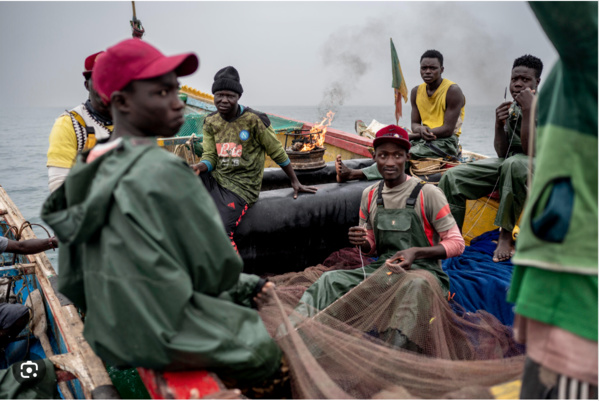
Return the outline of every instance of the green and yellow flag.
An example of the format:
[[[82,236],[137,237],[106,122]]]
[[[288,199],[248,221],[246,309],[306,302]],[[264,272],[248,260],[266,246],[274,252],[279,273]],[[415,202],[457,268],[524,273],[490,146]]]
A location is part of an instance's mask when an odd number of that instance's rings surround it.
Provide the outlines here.
[[[400,64],[395,47],[391,38],[391,48],[392,70],[393,79],[392,82],[392,87],[394,88],[395,108],[396,125],[400,117],[402,117],[402,107],[400,95],[404,98],[404,102],[408,103],[407,102],[408,98],[408,92],[402,72]]]

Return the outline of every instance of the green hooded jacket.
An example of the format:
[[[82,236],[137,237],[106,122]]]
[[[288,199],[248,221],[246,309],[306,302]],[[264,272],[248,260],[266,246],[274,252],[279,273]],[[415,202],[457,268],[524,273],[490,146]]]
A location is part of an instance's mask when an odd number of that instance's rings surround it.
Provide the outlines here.
[[[205,369],[239,380],[261,380],[273,374],[280,365],[280,350],[267,332],[257,312],[248,306],[260,277],[242,274],[242,262],[226,236],[215,205],[199,179],[182,160],[158,147],[152,139],[124,138],[120,145],[87,164],[87,154],[80,155],[64,184],[49,197],[43,206],[42,217],[53,229],[60,241],[59,264],[59,290],[85,312],[84,336],[96,353],[109,364],[166,370]]]

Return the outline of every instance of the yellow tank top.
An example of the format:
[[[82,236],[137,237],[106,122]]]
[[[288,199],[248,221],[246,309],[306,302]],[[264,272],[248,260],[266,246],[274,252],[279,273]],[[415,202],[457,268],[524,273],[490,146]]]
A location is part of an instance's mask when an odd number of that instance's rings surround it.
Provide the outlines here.
[[[420,84],[417,91],[416,102],[421,118],[422,124],[427,126],[430,128],[435,128],[443,125],[446,106],[446,94],[451,85],[456,84],[448,79],[443,79],[441,84],[436,90],[433,95],[429,97],[426,90],[426,83]],[[465,111],[465,97],[464,99],[464,105],[461,110],[453,133],[458,137],[461,133],[461,127],[464,119]]]

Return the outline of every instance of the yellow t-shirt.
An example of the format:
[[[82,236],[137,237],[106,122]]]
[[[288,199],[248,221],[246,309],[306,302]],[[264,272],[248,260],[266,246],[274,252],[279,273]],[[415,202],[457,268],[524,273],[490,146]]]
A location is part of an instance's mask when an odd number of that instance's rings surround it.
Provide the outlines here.
[[[444,121],[446,106],[446,95],[449,88],[456,83],[444,78],[442,82],[433,94],[433,95],[429,97],[426,90],[426,83],[422,83],[418,87],[416,99],[416,105],[419,111],[423,125],[425,125],[432,129],[442,126]],[[463,123],[465,112],[465,97],[464,99],[464,105],[461,110],[453,133],[458,137],[461,133],[461,127]]]
[[[64,114],[57,119],[54,124],[49,137],[49,148],[47,154],[47,167],[53,167],[70,168],[73,166],[78,150],[77,138],[71,118],[68,114]],[[96,143],[96,139],[94,135],[88,136],[85,144],[83,150],[91,149]],[[85,126],[83,119],[77,113],[73,112],[75,117],[79,123]],[[112,131],[113,125],[105,127]]]

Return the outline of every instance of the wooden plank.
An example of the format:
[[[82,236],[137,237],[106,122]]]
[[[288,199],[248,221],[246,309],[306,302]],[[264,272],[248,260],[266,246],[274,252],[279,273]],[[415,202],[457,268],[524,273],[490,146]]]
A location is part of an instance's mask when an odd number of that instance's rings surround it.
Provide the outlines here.
[[[83,336],[83,323],[74,305],[61,306],[58,298],[51,285],[49,277],[57,275],[45,253],[41,253],[33,255],[27,255],[30,263],[35,264],[36,276],[45,300],[54,318],[55,322],[67,348],[67,354],[56,355],[50,358],[56,366],[75,375],[80,381],[86,398],[91,398],[91,391],[100,386],[113,385],[101,359],[97,357]],[[11,225],[21,227],[25,220],[2,186],[0,186],[0,208],[8,211],[4,218]],[[23,230],[22,239],[33,239],[37,237],[29,226]]]

